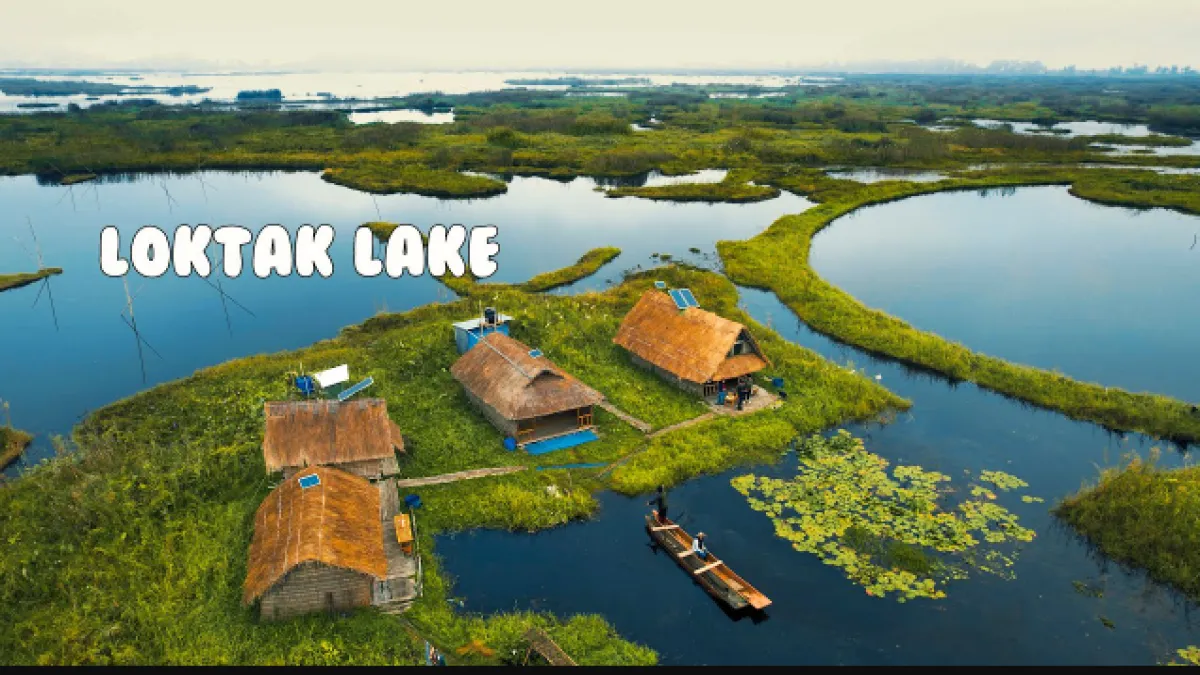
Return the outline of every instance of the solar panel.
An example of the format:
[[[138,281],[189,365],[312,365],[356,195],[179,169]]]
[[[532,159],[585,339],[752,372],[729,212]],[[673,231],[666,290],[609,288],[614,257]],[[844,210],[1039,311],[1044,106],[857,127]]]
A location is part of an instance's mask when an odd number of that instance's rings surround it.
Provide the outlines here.
[[[667,288],[667,284],[665,282],[661,281],[655,281],[654,284],[657,289],[664,290]]]
[[[543,356],[543,354],[540,349],[534,349],[529,352],[529,356],[536,358]]]
[[[339,402],[344,401],[373,384],[373,377],[369,377],[338,394],[338,398]]]
[[[669,295],[675,303],[678,309],[682,310],[688,307],[686,300],[682,297],[681,291],[676,289],[677,290],[670,290]]]
[[[308,488],[316,486],[320,484],[320,477],[316,474],[310,474],[298,478],[298,481],[301,488]]]
[[[698,307],[699,303],[689,289],[680,289],[679,294],[689,307]]]

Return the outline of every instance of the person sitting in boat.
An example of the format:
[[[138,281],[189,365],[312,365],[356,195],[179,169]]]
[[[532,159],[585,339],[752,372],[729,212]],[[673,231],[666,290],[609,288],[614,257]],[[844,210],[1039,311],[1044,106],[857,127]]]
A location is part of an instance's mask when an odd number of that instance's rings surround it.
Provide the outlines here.
[[[655,505],[656,516],[659,524],[667,522],[667,510],[668,508],[664,486],[658,485],[656,497],[647,503],[647,505]]]
[[[706,536],[704,532],[699,532],[693,540],[692,545],[692,550],[700,559],[706,559],[708,552],[705,546],[704,541]]]

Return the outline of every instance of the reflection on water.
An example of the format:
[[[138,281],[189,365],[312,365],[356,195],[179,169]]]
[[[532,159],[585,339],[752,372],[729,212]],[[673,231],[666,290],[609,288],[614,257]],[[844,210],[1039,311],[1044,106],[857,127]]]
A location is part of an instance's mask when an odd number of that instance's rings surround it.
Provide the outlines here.
[[[901,180],[913,182],[936,182],[948,177],[941,172],[915,169],[889,168],[868,168],[854,169],[831,169],[826,172],[830,177],[864,183],[872,183],[890,180]]]
[[[381,311],[402,311],[453,296],[431,278],[362,278],[354,272],[351,247],[355,228],[364,222],[381,219],[414,224],[424,230],[435,224],[496,225],[499,272],[488,281],[513,282],[574,263],[586,250],[611,244],[624,253],[594,275],[558,292],[602,289],[621,278],[622,270],[653,264],[652,254],[663,253],[700,265],[710,266],[717,239],[752,237],[782,214],[804,211],[811,203],[789,194],[770,201],[744,205],[667,204],[638,199],[609,199],[594,190],[596,182],[582,178],[560,182],[534,178],[512,177],[507,193],[485,200],[449,201],[413,195],[373,196],[324,182],[313,172],[202,172],[186,174],[115,174],[75,186],[40,185],[34,177],[0,178],[0,242],[19,238],[32,250],[26,215],[36,229],[46,265],[63,267],[64,273],[51,279],[54,307],[43,296],[34,307],[38,285],[0,293],[0,398],[11,401],[14,423],[38,435],[29,457],[33,461],[50,453],[49,433],[67,433],[82,414],[143,389],[142,363],[148,385],[190,375],[194,370],[241,356],[307,346]],[[281,223],[291,231],[304,224],[331,224],[337,232],[331,252],[336,274],[329,279],[226,277],[219,270],[211,277],[128,279],[141,342],[121,317],[129,314],[122,281],[101,276],[98,259],[99,232],[106,224],[119,227],[124,253],[135,230],[151,223],[171,230],[179,224],[242,225],[256,232],[269,223]],[[0,271],[35,270],[37,261],[18,245],[0,245]]]
[[[725,169],[706,169],[689,174],[667,176],[657,170],[653,170],[632,176],[616,177],[598,177],[594,179],[598,184],[608,187],[657,187],[684,184],[717,183],[722,182],[729,172]]]
[[[349,120],[355,124],[387,123],[392,124],[399,122],[414,122],[424,124],[445,124],[454,123],[454,112],[439,112],[427,113],[421,110],[411,109],[402,109],[400,110],[393,110],[366,112],[353,112],[348,115]]]
[[[1031,122],[993,120],[989,119],[974,119],[973,122],[978,126],[986,128],[999,128],[1010,124],[1014,133],[1025,134],[1045,134],[1069,138],[1080,136],[1107,135],[1120,135],[1134,137],[1145,137],[1153,133],[1146,124],[1131,124],[1091,121],[1060,122],[1050,126],[1044,126]]]
[[[1065,187],[1028,187],[986,192],[1008,198],[982,200],[976,192],[940,193],[861,210],[832,224],[814,238],[810,263],[821,276],[867,304],[978,351],[1020,363],[1061,371],[1075,378],[1138,391],[1151,391],[1200,402],[1200,366],[1193,339],[1200,329],[1200,253],[1189,249],[1200,229],[1200,218],[1164,210],[1141,211],[1096,205],[1070,196]]]

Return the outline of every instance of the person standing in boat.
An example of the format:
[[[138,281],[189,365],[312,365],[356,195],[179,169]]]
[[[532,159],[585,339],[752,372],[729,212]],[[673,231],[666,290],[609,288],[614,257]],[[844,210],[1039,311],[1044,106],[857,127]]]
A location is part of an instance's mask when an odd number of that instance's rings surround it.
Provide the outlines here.
[[[656,497],[646,504],[655,506],[656,516],[659,523],[665,523],[667,520],[667,515],[668,505],[664,486],[658,485]]]
[[[699,532],[693,540],[692,545],[692,550],[700,559],[706,559],[708,552],[705,546],[704,541],[706,536],[704,532]]]

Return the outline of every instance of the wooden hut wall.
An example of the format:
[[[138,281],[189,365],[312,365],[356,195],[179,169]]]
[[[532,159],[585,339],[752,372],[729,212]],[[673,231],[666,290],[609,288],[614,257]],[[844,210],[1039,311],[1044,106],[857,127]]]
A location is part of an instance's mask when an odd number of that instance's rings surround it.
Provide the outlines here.
[[[498,429],[503,433],[510,436],[515,436],[517,432],[517,421],[507,419],[503,415],[476,396],[469,390],[464,388],[464,391],[473,406],[483,413],[486,418]]]
[[[654,364],[640,357],[633,352],[629,352],[629,356],[634,364],[644,369],[654,372],[663,379],[688,392],[697,396],[703,396],[703,384],[689,381],[682,378],[669,371]]]
[[[298,566],[270,588],[261,598],[260,615],[265,620],[278,620],[311,613],[330,611],[343,611],[371,604],[373,581],[369,575],[313,562],[309,562]]]

